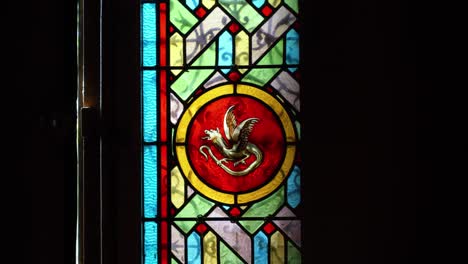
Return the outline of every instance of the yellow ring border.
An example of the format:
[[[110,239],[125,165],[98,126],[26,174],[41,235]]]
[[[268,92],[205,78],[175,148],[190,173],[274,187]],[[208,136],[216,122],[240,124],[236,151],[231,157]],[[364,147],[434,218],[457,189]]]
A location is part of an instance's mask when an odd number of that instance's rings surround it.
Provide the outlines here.
[[[283,162],[279,170],[272,180],[262,187],[254,191],[248,193],[236,194],[232,194],[221,192],[212,188],[201,181],[191,167],[188,159],[185,145],[177,145],[185,143],[187,130],[191,120],[203,105],[212,100],[221,96],[234,94],[234,84],[229,84],[213,88],[203,94],[192,103],[186,110],[182,116],[176,131],[175,136],[176,147],[175,150],[183,174],[196,190],[213,200],[226,204],[234,204],[237,195],[237,204],[243,204],[248,203],[261,198],[267,195],[276,189],[284,180],[293,164],[296,148],[295,144],[288,144]],[[252,86],[241,84],[236,85],[237,94],[248,95],[259,99],[271,107],[280,119],[284,129],[287,143],[294,143],[296,138],[293,124],[286,111],[276,98],[264,91]]]

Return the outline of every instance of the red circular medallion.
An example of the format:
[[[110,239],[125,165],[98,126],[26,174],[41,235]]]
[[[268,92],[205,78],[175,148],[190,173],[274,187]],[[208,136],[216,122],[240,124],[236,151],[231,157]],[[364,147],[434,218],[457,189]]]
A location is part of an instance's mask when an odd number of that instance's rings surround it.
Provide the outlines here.
[[[202,181],[221,192],[240,193],[252,191],[266,184],[274,175],[282,163],[285,153],[285,136],[276,114],[266,105],[251,97],[240,95],[231,95],[226,97],[222,97],[207,103],[201,108],[193,118],[187,132],[187,154],[195,172]],[[225,131],[225,127],[232,128]],[[231,138],[229,141],[227,132]],[[224,162],[218,162],[224,158]]]

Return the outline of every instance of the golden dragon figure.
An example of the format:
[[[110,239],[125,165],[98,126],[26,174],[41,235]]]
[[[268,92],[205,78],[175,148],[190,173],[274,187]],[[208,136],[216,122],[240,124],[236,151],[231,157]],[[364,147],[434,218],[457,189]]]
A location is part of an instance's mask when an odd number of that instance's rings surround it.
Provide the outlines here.
[[[263,159],[263,153],[256,145],[250,142],[248,138],[254,126],[259,120],[258,118],[249,118],[243,121],[238,125],[233,111],[234,109],[234,104],[227,109],[224,118],[224,129],[225,135],[232,147],[230,149],[219,130],[219,128],[206,130],[204,131],[207,136],[201,138],[212,141],[217,150],[222,154],[224,158],[218,159],[214,156],[210,147],[206,145],[202,145],[199,150],[208,161],[208,156],[203,150],[208,149],[208,153],[215,162],[228,173],[234,176],[242,176],[248,174],[259,166]],[[249,158],[252,154],[255,155],[255,159],[246,169],[239,171],[232,170],[223,163],[228,163],[228,161],[234,161],[233,165],[236,166],[241,163],[246,164],[245,160]]]

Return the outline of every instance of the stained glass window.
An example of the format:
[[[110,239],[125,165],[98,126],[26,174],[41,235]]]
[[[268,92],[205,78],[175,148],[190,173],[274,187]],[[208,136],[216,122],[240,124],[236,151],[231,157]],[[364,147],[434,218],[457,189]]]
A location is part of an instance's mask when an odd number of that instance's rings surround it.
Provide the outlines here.
[[[162,263],[302,263],[301,180],[301,161],[298,148],[301,141],[300,96],[299,0],[142,0],[141,5],[141,69],[143,170],[142,175],[143,200],[142,221],[143,260],[145,264]]]

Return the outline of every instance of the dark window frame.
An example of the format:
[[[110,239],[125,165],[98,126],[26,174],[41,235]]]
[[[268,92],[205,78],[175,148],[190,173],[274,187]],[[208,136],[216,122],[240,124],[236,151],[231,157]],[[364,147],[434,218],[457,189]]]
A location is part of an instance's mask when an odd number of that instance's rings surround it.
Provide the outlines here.
[[[80,139],[79,176],[79,259],[87,264],[100,263],[141,263],[141,207],[136,205],[141,203],[140,179],[141,157],[140,134],[139,130],[140,124],[140,105],[139,40],[140,33],[139,22],[140,2],[136,1],[117,0],[113,1],[102,1],[80,0],[79,5],[79,80],[78,84],[79,96]]]

